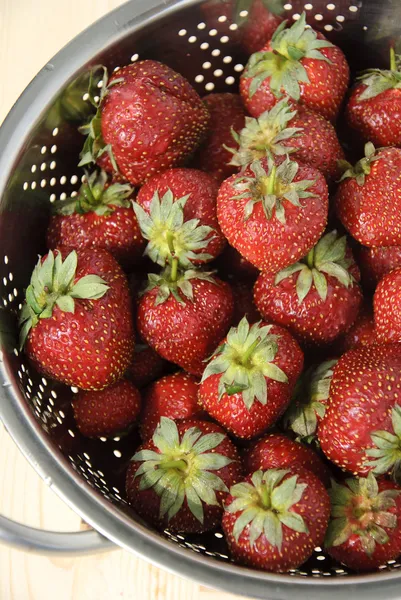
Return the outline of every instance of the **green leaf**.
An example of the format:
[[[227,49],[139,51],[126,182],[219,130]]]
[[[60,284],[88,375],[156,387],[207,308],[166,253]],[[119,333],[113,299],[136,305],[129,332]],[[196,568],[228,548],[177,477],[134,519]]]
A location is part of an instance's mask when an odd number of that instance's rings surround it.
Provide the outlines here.
[[[187,486],[185,492],[186,490],[186,498],[188,506],[190,510],[195,517],[202,525],[204,520],[204,515],[202,503],[194,488],[191,486]]]
[[[325,542],[325,546],[329,548],[329,547],[341,545],[343,543],[350,537],[351,531],[347,527],[347,517],[342,518],[334,519],[330,521],[326,534]]]
[[[171,419],[166,417],[161,417],[160,421],[153,435],[153,442],[158,449],[164,454],[178,447],[179,445],[179,436],[177,426],[175,422]]]
[[[263,512],[259,511],[254,518],[251,523],[249,529],[249,542],[252,549],[255,543],[264,531],[264,524],[265,516]]]
[[[60,296],[56,301],[57,306],[64,312],[70,313],[74,313],[75,306],[73,298],[71,296],[65,295],[67,296]]]
[[[297,281],[296,286],[296,290],[299,304],[301,304],[311,289],[313,279],[311,270],[307,268],[303,268],[300,272]]]
[[[327,298],[328,287],[326,277],[319,271],[313,267],[312,272],[313,282],[316,289],[319,295],[323,302],[325,302]]]
[[[200,454],[206,452],[215,448],[226,438],[225,434],[215,433],[211,433],[202,436],[196,443],[193,447],[193,449],[196,454]]]
[[[94,300],[102,298],[106,293],[108,291],[109,287],[105,281],[100,277],[96,275],[86,275],[88,276],[81,277],[74,285],[70,292],[70,296],[73,298],[86,299],[94,299]]]
[[[249,508],[242,513],[236,520],[233,527],[233,535],[234,539],[238,542],[240,536],[249,523],[251,523],[258,513],[258,509],[255,507]]]
[[[300,514],[293,512],[287,512],[287,513],[280,515],[280,522],[291,529],[300,533],[309,533],[308,527],[307,527],[303,518]]]
[[[283,538],[282,531],[282,526],[280,521],[278,517],[273,513],[269,511],[265,514],[264,523],[264,534],[267,540],[272,546],[277,547],[280,552],[281,550]]]

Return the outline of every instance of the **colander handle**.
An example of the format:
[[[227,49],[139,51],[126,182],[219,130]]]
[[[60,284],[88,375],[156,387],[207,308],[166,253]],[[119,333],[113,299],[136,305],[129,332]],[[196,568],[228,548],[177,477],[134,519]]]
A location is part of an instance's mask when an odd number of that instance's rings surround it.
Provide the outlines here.
[[[32,528],[16,522],[3,516],[0,516],[0,541],[17,548],[29,552],[34,552],[44,554],[51,554],[68,555],[75,554],[80,555],[98,553],[96,552],[107,551],[117,548],[112,542],[94,530],[90,530],[79,532],[56,532]]]

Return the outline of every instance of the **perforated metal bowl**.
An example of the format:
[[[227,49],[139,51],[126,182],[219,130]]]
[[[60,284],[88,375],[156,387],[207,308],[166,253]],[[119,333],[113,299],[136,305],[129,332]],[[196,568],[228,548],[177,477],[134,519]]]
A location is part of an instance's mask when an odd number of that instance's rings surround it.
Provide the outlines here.
[[[314,557],[300,569],[283,576],[241,568],[230,561],[222,534],[218,532],[197,538],[166,533],[163,538],[135,517],[124,500],[124,476],[127,463],[137,443],[134,435],[121,439],[93,441],[82,438],[76,430],[70,408],[72,391],[36,374],[18,349],[16,319],[26,285],[38,253],[44,252],[44,235],[51,202],[78,190],[81,175],[75,164],[82,142],[75,123],[85,109],[84,85],[89,68],[97,64],[106,64],[110,70],[142,58],[159,59],[185,75],[200,93],[235,90],[246,60],[237,23],[230,20],[233,8],[230,3],[217,0],[175,0],[132,0],[100,21],[79,36],[47,64],[28,87],[11,112],[0,130],[0,331],[2,351],[0,365],[0,412],[4,423],[21,449],[45,481],[97,531],[80,534],[54,534],[27,529],[0,517],[0,538],[20,546],[47,551],[90,551],[110,548],[113,542],[170,570],[224,590],[257,598],[285,599],[295,595],[299,599],[334,598],[346,593],[362,598],[394,598],[401,596],[401,563],[392,560],[373,574],[357,576],[331,561],[320,548],[316,548]],[[293,20],[305,9],[309,22],[345,50],[353,68],[385,65],[389,39],[398,39],[401,20],[401,1],[345,0],[301,2],[294,0],[283,5],[283,13]],[[247,12],[244,8],[239,14],[246,22]]]

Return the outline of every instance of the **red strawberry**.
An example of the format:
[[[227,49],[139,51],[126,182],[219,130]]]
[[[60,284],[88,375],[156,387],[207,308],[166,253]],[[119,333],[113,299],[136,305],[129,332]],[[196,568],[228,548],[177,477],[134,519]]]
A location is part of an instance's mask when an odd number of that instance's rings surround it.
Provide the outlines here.
[[[252,54],[241,77],[240,90],[243,101],[250,114],[258,118],[263,112],[272,108],[282,96],[287,96],[314,111],[331,121],[335,120],[349,83],[349,68],[345,57],[341,50],[326,40],[323,35],[306,26],[305,12],[290,28],[285,29],[287,22],[283,22],[277,29],[272,38],[260,51]]]
[[[112,75],[107,82],[107,75],[103,83],[101,100],[97,113],[91,123],[82,130],[89,135],[81,155],[81,166],[100,159],[100,163],[107,171],[112,165],[133,185],[141,184],[154,174],[168,168],[182,164],[197,147],[207,130],[209,121],[209,114],[201,99],[185,78],[164,64],[151,60],[144,60],[125,66]],[[108,152],[112,159],[103,161]]]
[[[192,533],[199,533],[213,529],[220,522],[222,513],[222,503],[227,496],[228,488],[241,477],[242,469],[236,449],[223,430],[215,424],[201,421],[185,420],[177,423],[163,416],[151,440],[142,445],[133,457],[127,472],[126,487],[128,500],[138,514],[161,530],[168,526],[170,530]]]
[[[162,358],[151,348],[145,344],[141,343],[136,343],[132,361],[126,373],[126,376],[136,387],[141,388],[149,384],[153,381],[161,377],[168,363]]]
[[[330,514],[330,500],[323,484],[311,471],[292,466],[286,469],[271,469],[264,471],[257,471],[240,483],[233,486],[226,501],[222,524],[225,535],[234,561],[256,568],[276,572],[285,572],[301,565],[311,556],[315,547],[323,542]]]
[[[67,200],[61,200],[54,204],[54,214],[50,220],[47,236],[48,247],[53,249],[62,246],[69,249],[102,248],[109,251],[127,268],[136,263],[143,253],[144,244],[136,217],[129,198],[133,192],[131,186],[118,183],[109,184],[107,180],[107,174],[102,171],[92,173],[81,186],[78,195]]]
[[[103,390],[99,391],[80,391],[75,397],[72,404],[75,418],[78,429],[84,436],[91,437],[111,436],[126,432],[136,421],[141,407],[141,397],[139,391],[128,381],[122,380]]]
[[[356,320],[352,326],[341,341],[341,347],[343,352],[344,352],[362,345],[371,345],[379,342],[378,340],[374,322],[372,307],[367,306],[363,306]]]
[[[199,149],[194,161],[194,164],[200,169],[207,172],[219,182],[220,182],[239,170],[236,167],[230,166],[231,153],[227,150],[225,146],[231,146],[233,142],[232,134],[232,130],[238,132],[245,126],[245,113],[240,96],[232,93],[215,93],[204,96],[203,101],[210,113],[210,131],[206,139]]]
[[[252,473],[258,470],[281,469],[285,469],[293,466],[305,468],[313,473],[328,487],[330,483],[330,472],[326,466],[315,452],[310,447],[299,442],[291,439],[282,434],[273,433],[267,435],[256,442],[244,456],[244,466],[247,473]]]
[[[383,148],[376,151],[372,143],[367,143],[365,147],[365,158],[361,159],[353,168],[351,164],[344,174],[337,190],[336,199],[337,213],[342,223],[353,237],[365,246],[392,246],[401,245],[401,222],[399,218],[401,207],[401,184],[399,176],[401,165],[401,149],[395,148]]]
[[[295,383],[302,370],[303,364],[303,354],[296,342],[286,330],[274,325],[258,323],[251,326],[244,317],[237,327],[230,330],[226,338],[217,349],[203,374],[199,391],[199,399],[205,410],[227,430],[239,438],[250,439],[263,432],[277,421],[287,406]]]
[[[255,304],[264,318],[286,327],[303,341],[316,344],[328,344],[350,328],[357,316],[362,299],[362,294],[358,284],[359,272],[352,258],[351,252],[347,249],[345,236],[338,238],[337,233],[333,231],[325,235],[303,260],[275,274],[261,273],[255,285],[254,292]]]
[[[329,554],[336,560],[356,571],[366,571],[375,569],[392,559],[396,559],[401,551],[401,488],[395,483],[384,480],[377,481],[373,475],[369,474],[367,478],[349,478],[341,485],[334,482],[330,492],[332,518],[328,527],[325,545]]]
[[[198,224],[212,229],[206,237],[208,241],[206,246],[207,252],[214,258],[221,252],[226,245],[226,241],[220,230],[217,219],[216,210],[217,197],[219,186],[212,176],[196,169],[178,168],[167,170],[160,174],[155,175],[142,186],[138,193],[136,201],[147,213],[151,213],[152,202],[156,192],[160,198],[171,192],[173,196],[173,202],[181,202],[183,209],[183,216],[184,224],[191,220],[197,220]],[[203,248],[193,250],[197,255],[202,252]],[[195,256],[192,260],[193,265],[198,262]],[[155,232],[155,237],[161,235],[159,230]],[[185,203],[180,200],[187,196]],[[176,246],[180,240],[176,241]]]
[[[269,158],[254,162],[241,173],[226,180],[220,188],[217,207],[219,224],[229,243],[233,246],[248,260],[259,269],[273,272],[292,264],[307,253],[319,239],[325,229],[328,211],[328,193],[326,181],[321,173],[312,167],[295,162],[291,162],[287,156],[278,166]]]
[[[237,141],[238,149],[232,149],[233,156],[230,164],[240,167],[244,167],[256,160],[260,160],[269,153],[279,156],[290,153],[293,160],[299,161],[319,169],[327,179],[336,179],[339,174],[338,161],[344,159],[344,154],[339,142],[333,125],[322,116],[300,105],[295,106],[286,98],[282,98],[271,110],[263,112],[258,119],[247,117],[245,128],[238,133],[233,135]]]
[[[317,366],[313,366],[306,371],[297,382],[291,402],[283,418],[283,422],[286,427],[308,442],[315,441],[316,432],[318,424],[324,416],[328,402],[330,388],[333,372],[337,359],[332,359],[324,362]]]
[[[234,248],[228,244],[216,262],[216,267],[217,265],[220,274],[226,276],[230,281],[247,282],[254,282],[259,274],[259,270],[248,261]]]
[[[387,246],[385,247],[362,247],[358,248],[356,257],[360,268],[363,282],[370,290],[374,290],[377,285],[382,278],[393,270],[401,268],[401,246]]]
[[[365,141],[370,141],[375,145],[380,147],[387,146],[401,146],[401,76],[399,58],[395,56],[393,47],[390,51],[390,70],[370,69],[361,74],[357,79],[357,84],[353,89],[346,108],[346,118],[349,126],[355,129]]]
[[[149,287],[139,302],[137,318],[137,326],[141,337],[165,359],[177,364],[190,373],[200,376],[205,368],[204,360],[208,358],[227,331],[231,323],[233,314],[233,300],[232,293],[228,284],[207,273],[190,270],[177,273],[176,264],[168,268],[160,275],[149,274]]]
[[[143,410],[141,415],[140,430],[142,440],[146,441],[152,438],[154,432],[162,416],[167,417],[175,421],[186,419],[201,420],[205,415],[198,401],[198,393],[199,383],[197,379],[193,376],[183,372],[177,372],[177,373],[163,377],[148,387],[145,393]]]
[[[377,339],[382,342],[401,342],[401,268],[388,274],[381,280],[376,289],[374,296],[374,317]]]
[[[401,386],[401,347],[398,343],[386,345],[362,346],[348,352],[340,358],[335,367],[330,388],[329,403],[324,417],[318,426],[318,436],[321,447],[328,458],[343,469],[359,475],[365,475],[372,469],[376,475],[399,469],[400,460],[401,408],[398,404],[399,390]]]
[[[39,260],[33,272],[30,284],[26,291],[26,301],[21,312],[21,344],[26,340],[25,351],[38,370],[56,380],[88,390],[103,389],[122,377],[130,362],[134,345],[134,336],[131,314],[131,304],[126,277],[121,268],[111,254],[102,249],[88,249],[72,252],[62,260],[62,256],[67,254],[63,251],[51,252],[44,258]]]
[[[239,13],[239,33],[241,45],[248,54],[256,52],[262,47],[264,43],[272,37],[275,31],[282,21],[280,15],[283,11],[281,0],[250,0],[247,2],[238,2],[237,5],[243,9],[248,8],[248,15],[243,19]]]
[[[234,313],[232,321],[232,325],[238,325],[241,319],[245,316],[250,323],[254,323],[262,319],[253,301],[252,284],[244,282],[232,282],[230,283],[234,301]]]

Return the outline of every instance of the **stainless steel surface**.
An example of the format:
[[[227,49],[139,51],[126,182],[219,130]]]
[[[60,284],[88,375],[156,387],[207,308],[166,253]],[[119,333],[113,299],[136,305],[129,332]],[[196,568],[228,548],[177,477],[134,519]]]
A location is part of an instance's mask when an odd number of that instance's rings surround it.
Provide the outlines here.
[[[241,45],[241,32],[230,18],[232,7],[230,3],[216,0],[181,0],[162,2],[158,0],[132,0],[97,23],[80,35],[46,65],[20,98],[0,130],[0,332],[3,358],[0,362],[0,415],[8,430],[32,464],[52,488],[94,528],[109,539],[163,567],[206,584],[239,594],[258,598],[285,599],[294,595],[300,600],[335,598],[344,593],[366,598],[396,598],[401,584],[400,563],[393,561],[373,574],[358,576],[347,573],[346,569],[334,563],[319,548],[305,566],[285,576],[244,569],[231,563],[220,532],[197,537],[166,535],[162,537],[136,518],[124,500],[124,471],[137,442],[134,434],[123,439],[93,441],[82,438],[75,427],[70,408],[71,390],[40,376],[34,372],[17,346],[16,314],[23,297],[23,291],[38,254],[44,251],[44,236],[51,202],[78,190],[81,174],[75,164],[83,139],[76,131],[76,117],[85,113],[85,75],[91,66],[104,63],[112,70],[123,64],[143,58],[159,59],[184,74],[202,95],[212,91],[233,91],[246,61]],[[399,37],[401,22],[401,5],[400,1],[346,0],[283,3],[283,13],[294,19],[305,9],[310,22],[346,51],[353,69],[385,64],[389,40]],[[52,542],[41,539],[48,549]]]

